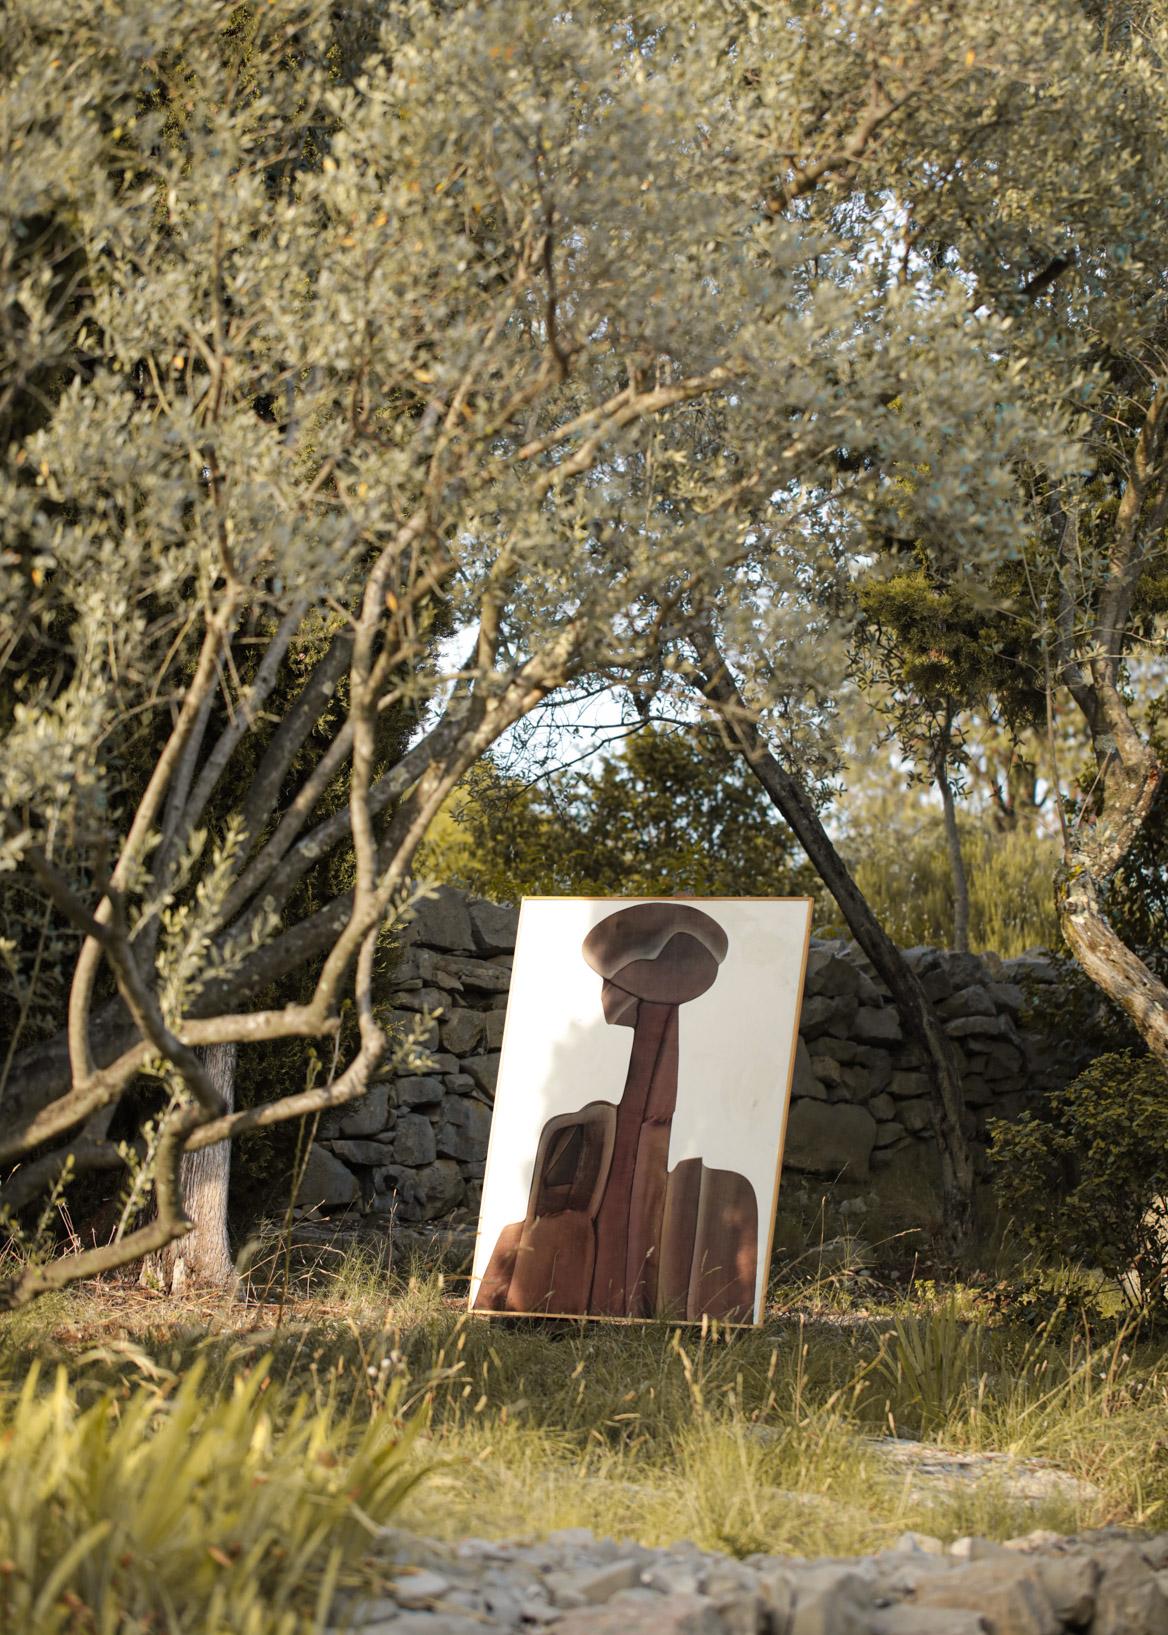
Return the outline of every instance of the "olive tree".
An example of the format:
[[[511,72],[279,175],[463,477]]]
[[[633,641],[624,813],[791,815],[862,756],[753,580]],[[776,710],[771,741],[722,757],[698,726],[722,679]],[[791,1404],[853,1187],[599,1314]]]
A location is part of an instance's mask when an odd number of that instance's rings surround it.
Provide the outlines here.
[[[833,7],[834,31],[815,26],[815,7],[792,19],[792,37],[823,71],[830,56],[835,96],[807,98],[796,115],[776,92],[785,72],[759,31],[742,36],[762,105],[750,135],[754,148],[800,155],[794,175],[819,175],[819,185],[792,203],[808,237],[852,227],[849,253],[816,260],[814,278],[851,281],[859,264],[924,314],[953,297],[940,323],[921,333],[918,357],[886,375],[886,414],[918,428],[917,450],[898,469],[870,411],[838,451],[839,478],[821,489],[815,527],[771,505],[755,514],[747,576],[707,599],[707,622],[681,661],[811,855],[929,1063],[951,1241],[958,1239],[973,1180],[954,1055],[921,988],[864,901],[817,813],[816,781],[840,766],[832,706],[867,639],[865,589],[873,578],[922,571],[930,594],[960,586],[967,620],[984,628],[999,705],[1007,693],[1041,701],[1050,763],[1043,771],[1063,794],[1065,859],[1054,888],[1064,935],[1089,976],[1129,1014],[1153,1051],[1168,1058],[1168,989],[1107,919],[1107,892],[1140,841],[1163,781],[1148,712],[1162,627],[1168,484],[1165,352],[1165,59],[1168,19],[1162,3],[964,7]],[[1083,789],[1056,751],[1067,710],[1079,713],[1095,750],[1096,772]],[[985,471],[987,428],[1013,416],[1032,427],[995,473]],[[888,115],[863,149],[849,148],[843,130],[858,108],[879,100]],[[841,335],[835,376],[841,393],[852,394],[864,341]],[[790,635],[790,609],[800,606],[817,640],[813,665]],[[841,490],[868,487],[871,516],[839,505]],[[826,173],[804,158],[817,150],[836,154]],[[913,77],[923,60],[934,64],[927,84]],[[915,710],[932,702],[917,689]]]
[[[871,409],[871,436],[908,456],[881,367],[845,402],[831,361],[838,338],[875,328],[868,361],[904,356],[920,330],[872,279],[809,285],[808,266],[829,244],[782,209],[863,154],[897,106],[877,89],[815,166],[749,151],[762,89],[740,51],[738,24],[769,29],[774,60],[786,50],[785,19],[715,6],[666,7],[642,29],[598,3],[567,13],[531,5],[337,7],[301,0],[256,6],[17,2],[7,13],[3,170],[0,636],[7,1044],[0,1095],[4,1205],[14,1214],[77,1171],[127,1168],[152,1183],[155,1214],[108,1243],[24,1269],[5,1290],[8,1303],[164,1249],[186,1233],[181,1160],[247,1130],[356,1098],[391,1046],[373,991],[378,937],[408,909],[412,854],[451,787],[504,731],[575,676],[641,669],[661,652],[661,631],[702,584],[720,584],[747,553],[745,519],[775,488],[812,489]],[[285,1038],[336,1042],[342,1013],[356,1017],[356,1040],[313,1085],[232,1110],[207,1055]],[[349,860],[333,896],[305,908],[297,890],[324,858]],[[419,724],[409,747],[388,755],[381,726],[406,703]],[[443,671],[432,662],[436,630],[465,632],[463,658]],[[308,997],[270,1004],[280,979],[310,968]],[[797,104],[816,81],[804,77],[778,93]]]
[[[16,0],[7,15],[0,252],[3,756],[0,760],[9,1038],[0,1072],[2,1199],[17,1214],[71,1173],[101,1167],[152,1183],[156,1214],[108,1244],[27,1269],[6,1289],[9,1302],[166,1248],[187,1233],[182,1160],[234,1135],[359,1097],[389,1050],[374,983],[380,937],[410,909],[413,853],[452,787],[498,738],[563,689],[634,680],[642,697],[692,676],[798,768],[799,790],[831,764],[818,747],[851,617],[850,588],[878,532],[907,532],[969,564],[995,560],[1026,528],[1018,470],[1076,471],[1065,403],[1036,394],[1014,406],[1013,312],[974,300],[964,261],[882,253],[910,176],[953,186],[1001,125],[1022,148],[1036,134],[1020,118],[983,116],[995,85],[1019,105],[1070,60],[1052,8],[830,4],[665,1],[636,20],[597,0],[567,11],[533,4],[327,6],[315,0],[194,8],[143,0]],[[294,1039],[332,1055],[318,1082],[231,1109],[207,1055]],[[308,974],[302,997],[278,997],[293,973]]]
[[[716,517],[733,485],[724,469],[709,474],[710,518],[652,557],[621,536],[621,449],[652,416],[673,416],[679,443],[697,403],[774,366],[728,316],[760,305],[737,247],[748,212],[702,158],[694,64],[646,74],[640,48],[597,16],[548,18],[534,9],[333,8],[313,3],[191,9],[129,1],[121,6],[15,6],[5,40],[3,473],[4,870],[18,914],[6,946],[14,1038],[0,1095],[6,1206],[18,1210],[66,1173],[151,1159],[156,1215],[114,1241],[26,1271],[8,1287],[10,1302],[163,1248],[189,1229],[179,1185],[183,1153],[360,1095],[389,1045],[372,993],[376,940],[408,896],[411,853],[450,788],[498,734],[583,666],[640,650],[645,586],[717,571],[735,547]],[[359,1046],[313,1087],[229,1111],[203,1052],[281,1038],[329,1039],[344,1005],[355,1011]],[[352,852],[348,887],[306,916],[289,912],[304,874],[338,846]],[[416,740],[389,764],[379,752],[379,722],[405,698],[421,720]],[[426,663],[437,619],[475,632],[462,663],[443,676]],[[261,1000],[281,976],[315,960],[319,969],[309,998],[272,1008]],[[163,1085],[161,1109],[135,1140],[125,1134],[144,1075]],[[42,996],[49,967],[61,986],[61,1019]],[[208,824],[229,782],[231,810]]]

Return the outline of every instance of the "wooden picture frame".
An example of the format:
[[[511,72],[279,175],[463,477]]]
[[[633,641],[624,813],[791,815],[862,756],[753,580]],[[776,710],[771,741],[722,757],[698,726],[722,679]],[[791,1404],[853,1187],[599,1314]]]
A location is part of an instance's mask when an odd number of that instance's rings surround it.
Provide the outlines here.
[[[568,898],[535,897],[522,900],[469,1298],[475,1314],[757,1325],[762,1320],[810,934],[811,898]]]

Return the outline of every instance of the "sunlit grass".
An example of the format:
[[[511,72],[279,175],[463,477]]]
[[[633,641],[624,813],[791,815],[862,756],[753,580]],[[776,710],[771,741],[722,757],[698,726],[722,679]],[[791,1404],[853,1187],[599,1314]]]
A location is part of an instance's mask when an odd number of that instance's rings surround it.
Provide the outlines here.
[[[69,1594],[100,1610],[141,1583],[140,1609],[153,1604],[164,1629],[200,1631],[211,1587],[221,1599],[262,1530],[270,1481],[288,1482],[288,1513],[305,1504],[323,1524],[294,1605],[250,1603],[241,1582],[229,1627],[267,1635],[308,1628],[328,1573],[367,1572],[382,1545],[334,1497],[323,1504],[292,1472],[309,1440],[344,1472],[408,1421],[415,1426],[409,1468],[427,1467],[426,1479],[400,1497],[394,1524],[441,1538],[534,1536],[570,1526],[659,1546],[680,1539],[732,1553],[846,1554],[888,1547],[907,1529],[951,1539],[969,1531],[1000,1539],[1041,1527],[1065,1531],[1108,1523],[1159,1525],[1168,1491],[1168,1354],[1120,1330],[1101,1343],[1064,1316],[1042,1328],[1003,1320],[1002,1303],[969,1286],[933,1286],[848,1305],[842,1283],[800,1285],[800,1315],[775,1316],[757,1331],[468,1318],[456,1289],[436,1275],[355,1258],[282,1303],[170,1302],[125,1289],[80,1290],[0,1323],[0,1381],[8,1380],[8,1426],[36,1419],[38,1439],[5,1456],[48,1470],[55,1435],[62,1470],[104,1414],[121,1437],[128,1470],[116,1492],[88,1476],[64,1494],[47,1487],[41,1543],[29,1543],[23,1505],[0,1512],[0,1558],[21,1559],[29,1584],[59,1548],[62,1526],[81,1539],[113,1503],[128,1529],[149,1488],[150,1460],[182,1459],[184,1440],[167,1433],[177,1404],[222,1450],[213,1498],[192,1507],[205,1522],[180,1528],[162,1555],[177,1564],[233,1532],[241,1549],[216,1570],[178,1573],[199,1591],[173,1614],[159,1610],[168,1574],[96,1566],[115,1546],[98,1540],[72,1564],[28,1627],[31,1635],[74,1628],[59,1612]],[[926,1482],[887,1458],[880,1439],[915,1437],[956,1453],[1005,1455],[978,1481]],[[1010,1476],[1022,1460],[1045,1460],[1072,1479],[1028,1503]],[[249,1487],[255,1422],[277,1474]],[[231,1527],[216,1521],[234,1481],[239,1487]],[[45,1365],[31,1385],[24,1379],[35,1357]]]

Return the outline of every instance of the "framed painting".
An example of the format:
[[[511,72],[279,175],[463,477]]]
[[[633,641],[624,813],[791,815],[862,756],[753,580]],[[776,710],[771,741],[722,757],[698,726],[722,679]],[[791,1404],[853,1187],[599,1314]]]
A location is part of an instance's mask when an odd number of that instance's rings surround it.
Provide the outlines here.
[[[811,916],[811,899],[737,898],[699,899],[526,898],[521,909],[471,1282],[472,1312],[632,1319],[760,1321],[772,1244],[782,1148],[794,1063]]]

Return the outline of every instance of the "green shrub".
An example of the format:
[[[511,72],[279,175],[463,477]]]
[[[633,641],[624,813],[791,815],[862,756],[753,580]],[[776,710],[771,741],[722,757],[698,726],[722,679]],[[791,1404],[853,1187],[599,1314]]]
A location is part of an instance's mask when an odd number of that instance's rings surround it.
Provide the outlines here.
[[[336,1585],[369,1547],[372,1532],[394,1512],[422,1472],[393,1386],[383,1388],[378,1412],[353,1429],[336,1413],[285,1397],[262,1361],[237,1377],[233,1391],[222,1396],[209,1389],[198,1363],[177,1386],[172,1378],[107,1393],[85,1406],[62,1369],[46,1390],[34,1365],[21,1391],[0,1396],[0,1629],[28,1635],[118,1635],[163,1629],[176,1635],[228,1630],[244,1635],[303,1635],[321,1625]]]
[[[1100,1056],[1065,1089],[1048,1095],[1041,1117],[1026,1114],[1016,1124],[994,1119],[989,1125],[998,1199],[1032,1248],[1048,1259],[1093,1265],[1117,1282],[1128,1302],[1143,1312],[1168,1317],[1168,1073],[1150,1056],[1124,1050]]]

